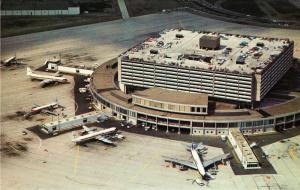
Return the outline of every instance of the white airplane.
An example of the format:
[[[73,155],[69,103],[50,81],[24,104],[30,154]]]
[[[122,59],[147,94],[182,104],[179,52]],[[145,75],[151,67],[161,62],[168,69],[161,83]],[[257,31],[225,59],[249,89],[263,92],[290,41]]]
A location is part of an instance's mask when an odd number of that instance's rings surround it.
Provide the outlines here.
[[[202,155],[201,151],[202,152],[206,151],[207,149],[208,148],[204,147],[201,149],[199,148],[197,144],[192,144],[189,149],[191,152],[193,160],[193,162],[185,160],[176,159],[164,156],[166,162],[169,162],[173,164],[177,164],[180,165],[181,168],[179,169],[183,170],[189,168],[197,170],[204,180],[208,180],[215,179],[210,173],[205,170],[205,169],[214,164],[217,162],[219,162],[229,158],[230,156],[230,154],[229,153],[220,155],[208,160],[204,161],[201,160],[199,155]],[[200,185],[202,185],[198,180],[195,181]]]
[[[1,61],[1,64],[6,65],[4,66],[17,65],[22,63],[18,61],[16,57],[17,56],[13,56],[3,61]]]
[[[95,131],[98,129],[96,128],[89,128],[85,126],[83,126],[84,132],[88,133],[87,134],[73,139],[72,141],[76,143],[77,144],[83,143],[89,140],[94,139],[98,140],[106,144],[114,145],[114,144],[110,139],[116,138],[121,139],[125,138],[124,137],[124,136],[117,133],[117,128],[115,127],[113,127],[99,131]]]
[[[41,85],[43,87],[51,83],[59,82],[60,83],[66,83],[69,81],[66,78],[58,76],[54,76],[46,75],[37,74],[33,73],[31,69],[28,66],[27,69],[27,76],[29,76],[32,80],[36,79],[37,80],[41,80],[40,86]]]
[[[57,103],[59,102],[55,102],[45,105],[41,106],[37,105],[33,106],[31,110],[23,116],[26,118],[30,118],[29,117],[35,114],[42,113],[49,114],[57,116],[58,114],[52,111],[53,110],[60,107],[62,108],[66,108],[65,107],[59,104]]]
[[[11,57],[3,61],[4,64],[7,65],[13,63],[11,62],[16,62],[16,57],[14,56],[12,57]]]

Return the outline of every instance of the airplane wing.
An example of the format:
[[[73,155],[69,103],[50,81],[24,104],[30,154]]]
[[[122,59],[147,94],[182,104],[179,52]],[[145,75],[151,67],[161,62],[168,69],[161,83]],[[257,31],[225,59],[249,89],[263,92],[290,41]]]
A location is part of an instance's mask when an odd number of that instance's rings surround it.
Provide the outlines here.
[[[61,74],[59,73],[61,72],[57,71],[54,76],[59,77],[64,76]]]
[[[33,108],[38,107],[39,107],[41,106],[37,104],[33,104],[32,108],[33,106]]]
[[[29,112],[25,114],[24,115],[25,118],[29,118],[32,114],[33,113]]]
[[[58,107],[62,108],[66,108],[66,107],[60,104],[57,104]]]
[[[95,139],[107,144],[114,144],[112,141],[102,136],[98,136],[96,137],[95,138]]]
[[[224,154],[220,155],[208,160],[205,160],[203,163],[203,167],[205,168],[215,163],[225,159],[229,158],[230,154],[228,153],[226,154]]]
[[[42,81],[41,80],[40,84],[42,87],[53,82],[56,82],[50,79],[46,79]]]
[[[52,115],[58,116],[58,114],[54,112],[49,111],[49,110],[44,109],[40,112],[47,114],[51,114]]]
[[[188,161],[184,160],[174,159],[176,158],[166,157],[164,155],[164,160],[167,162],[169,162],[180,165],[183,165],[190,168],[197,170],[197,167],[195,163],[193,162]]]

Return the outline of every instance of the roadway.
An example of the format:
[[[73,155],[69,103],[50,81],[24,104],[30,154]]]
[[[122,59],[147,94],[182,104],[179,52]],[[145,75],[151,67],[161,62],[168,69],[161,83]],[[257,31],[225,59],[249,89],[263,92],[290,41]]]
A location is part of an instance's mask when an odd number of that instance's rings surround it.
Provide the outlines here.
[[[125,0],[118,0],[118,4],[122,15],[122,18],[125,19],[129,18],[129,16],[127,8],[125,2]]]

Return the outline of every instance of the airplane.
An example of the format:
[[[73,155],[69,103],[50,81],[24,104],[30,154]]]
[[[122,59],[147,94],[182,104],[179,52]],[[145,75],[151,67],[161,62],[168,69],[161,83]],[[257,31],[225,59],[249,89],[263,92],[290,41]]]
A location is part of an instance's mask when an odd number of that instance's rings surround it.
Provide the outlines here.
[[[66,83],[69,81],[65,78],[60,76],[58,76],[42,75],[33,73],[31,69],[28,66],[27,69],[27,77],[28,75],[31,79],[32,80],[36,79],[37,80],[41,80],[40,84],[43,88],[44,87],[49,84],[52,83]]]
[[[23,116],[26,118],[30,118],[29,117],[35,114],[42,113],[49,114],[57,116],[58,114],[54,112],[50,111],[53,110],[59,107],[64,108],[65,108],[65,107],[61,105],[56,102],[51,103],[46,105],[41,106],[37,105],[33,106],[31,110]]]
[[[185,160],[182,160],[174,158],[163,156],[165,161],[165,162],[169,162],[175,165],[180,165],[180,170],[184,170],[190,168],[198,171],[199,173],[202,177],[202,179],[207,180],[215,179],[215,177],[211,174],[205,170],[207,168],[218,162],[222,161],[231,157],[229,153],[220,155],[208,160],[203,161],[200,157],[201,156],[206,152],[207,148],[202,145],[202,143],[197,144],[193,143],[189,146],[187,146],[187,150],[191,152],[193,160],[193,162]],[[195,180],[197,184],[202,185],[199,180]]]
[[[13,56],[3,61],[1,61],[1,65],[2,63],[4,66],[17,65],[22,63],[18,61],[16,57],[17,56]]]
[[[73,139],[72,142],[75,142],[76,144],[80,144],[92,139],[95,139],[109,145],[116,145],[110,139],[118,138],[119,139],[124,139],[124,136],[118,133],[117,132],[117,128],[115,127],[113,127],[106,129],[98,131],[97,132],[97,128],[89,128],[85,126],[82,126],[85,133],[88,133],[86,134],[81,136]]]

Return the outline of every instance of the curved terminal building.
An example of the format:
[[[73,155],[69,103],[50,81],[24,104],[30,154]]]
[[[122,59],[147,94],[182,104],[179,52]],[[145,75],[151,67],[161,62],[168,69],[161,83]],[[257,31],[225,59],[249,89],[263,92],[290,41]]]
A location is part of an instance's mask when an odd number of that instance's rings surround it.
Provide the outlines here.
[[[148,108],[164,111],[177,113],[201,115],[207,115],[208,107],[208,94],[188,93],[183,93],[185,92],[167,90],[160,88],[151,88],[145,90],[136,92],[132,94],[132,103],[136,105],[142,106]]]
[[[178,30],[174,29],[162,31],[154,37],[149,38],[119,56],[117,60],[113,60],[99,66],[93,74],[91,80],[91,91],[95,101],[95,106],[100,110],[112,112],[117,118],[126,120],[134,124],[153,127],[153,129],[198,135],[217,135],[228,134],[229,128],[240,128],[243,133],[248,134],[267,132],[272,131],[277,128],[282,129],[295,126],[300,119],[300,98],[295,98],[284,103],[264,108],[260,110],[248,109],[216,109],[215,101],[233,102],[237,105],[245,105],[249,107],[255,107],[291,67],[293,56],[293,42],[287,39],[265,38],[249,36]]]

